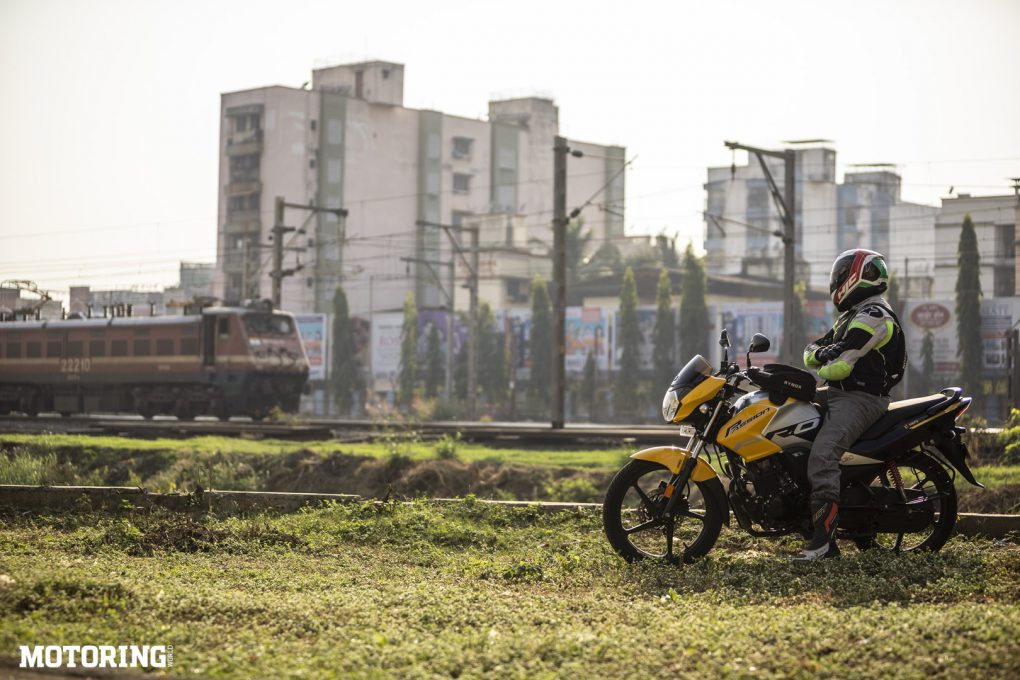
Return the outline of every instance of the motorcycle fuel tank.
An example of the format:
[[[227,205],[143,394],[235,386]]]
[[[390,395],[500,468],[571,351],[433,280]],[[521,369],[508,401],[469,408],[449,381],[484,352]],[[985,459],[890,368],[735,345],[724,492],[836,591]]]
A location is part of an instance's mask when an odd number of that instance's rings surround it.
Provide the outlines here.
[[[822,419],[817,409],[813,404],[788,398],[784,404],[777,405],[772,402],[765,391],[759,391],[741,397],[734,405],[735,412],[732,418],[723,425],[717,437],[718,443],[733,451],[749,462],[770,456],[786,448],[797,446],[809,446],[820,426]]]

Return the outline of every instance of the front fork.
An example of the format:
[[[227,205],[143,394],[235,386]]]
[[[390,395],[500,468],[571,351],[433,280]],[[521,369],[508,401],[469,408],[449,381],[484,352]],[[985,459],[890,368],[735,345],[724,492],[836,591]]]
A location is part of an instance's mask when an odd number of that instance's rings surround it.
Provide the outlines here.
[[[683,496],[682,489],[686,487],[697,464],[700,454],[704,448],[705,440],[703,436],[695,434],[695,441],[689,455],[678,473],[672,476],[667,484],[664,494],[668,499],[661,516],[664,526],[667,545],[666,559],[671,563],[676,559],[673,553],[673,537],[675,530],[676,517],[674,513],[678,502]],[[717,402],[713,413],[703,431],[704,435],[708,436],[713,430],[714,424],[723,406],[723,399]]]

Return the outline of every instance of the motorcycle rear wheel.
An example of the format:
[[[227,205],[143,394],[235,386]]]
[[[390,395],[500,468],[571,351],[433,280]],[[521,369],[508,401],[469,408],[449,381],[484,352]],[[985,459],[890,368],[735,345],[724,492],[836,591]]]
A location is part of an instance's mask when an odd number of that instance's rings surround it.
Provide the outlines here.
[[[723,522],[722,511],[711,500],[713,492],[709,486],[713,480],[698,482],[691,481],[682,489],[675,491],[684,494],[675,507],[674,530],[672,541],[672,554],[668,549],[666,522],[657,518],[667,500],[663,494],[666,482],[671,476],[670,470],[651,461],[633,460],[623,467],[613,479],[607,491],[603,506],[603,522],[606,536],[616,552],[629,561],[648,559],[667,559],[671,553],[674,559],[689,562],[705,555],[716,542]]]
[[[881,549],[898,552],[939,551],[952,535],[957,520],[957,493],[951,477],[941,464],[926,454],[919,452],[915,455],[897,465],[905,489],[923,490],[935,506],[935,516],[931,525],[923,532],[906,534],[882,534],[853,540],[860,550]],[[889,471],[885,471],[872,481],[872,485],[893,486],[894,482]]]

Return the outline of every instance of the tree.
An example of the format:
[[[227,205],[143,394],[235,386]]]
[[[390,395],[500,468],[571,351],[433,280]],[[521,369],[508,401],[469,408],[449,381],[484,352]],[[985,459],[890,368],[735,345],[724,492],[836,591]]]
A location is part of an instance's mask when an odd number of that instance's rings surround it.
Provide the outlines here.
[[[620,349],[620,364],[617,376],[614,399],[617,415],[633,413],[637,400],[637,390],[640,368],[640,330],[637,312],[637,296],[636,285],[632,268],[627,266],[623,279],[620,296],[619,323],[617,337]]]
[[[585,406],[589,421],[595,421],[597,417],[596,410],[597,388],[597,366],[595,357],[593,353],[589,351],[583,370],[581,390],[581,399]]]
[[[548,407],[550,382],[553,365],[552,310],[547,285],[540,275],[536,274],[531,284],[531,331],[529,351],[531,366],[531,377],[529,381],[529,390],[536,409],[544,409]]]
[[[688,244],[684,254],[682,266],[682,284],[679,325],[679,347],[681,360],[685,362],[697,353],[708,357],[709,349],[708,333],[709,325],[709,317],[706,303],[707,281],[702,261],[694,253],[692,245]]]
[[[404,315],[402,329],[400,363],[398,378],[398,399],[405,407],[411,405],[417,380],[418,367],[417,362],[417,311],[414,299],[413,293],[408,293],[404,303],[403,311]]]
[[[804,346],[808,343],[805,331],[805,321],[803,312],[806,301],[806,281],[800,281],[794,284],[794,301],[792,319],[790,325],[790,329],[793,335],[791,342],[793,347],[797,353],[794,358],[799,361],[799,353]]]
[[[934,339],[931,331],[927,330],[923,338],[921,349],[922,370],[921,374],[918,378],[915,392],[919,395],[928,395],[932,390],[932,377],[934,373]]]
[[[671,238],[664,234],[659,234],[656,238],[656,246],[658,250],[661,266],[667,269],[674,269],[678,268],[680,263],[676,249],[676,238]]]
[[[505,397],[507,390],[507,383],[505,366],[506,362],[504,348],[501,337],[496,328],[494,316],[490,305],[486,302],[480,302],[478,316],[478,385],[490,402],[500,403]]]
[[[429,398],[435,397],[444,381],[444,361],[439,334],[437,326],[433,323],[430,328],[427,340],[427,347],[425,361],[425,395]]]
[[[672,296],[671,283],[667,270],[661,269],[657,289],[657,308],[655,326],[653,332],[653,363],[655,374],[655,380],[661,381],[673,375],[676,371],[675,350],[675,326],[672,305]]]
[[[886,297],[889,304],[893,311],[898,315],[901,313],[901,294],[899,278],[894,273],[890,273]]]
[[[583,218],[568,223],[566,231],[565,247],[566,255],[566,269],[568,286],[578,282],[580,270],[584,261],[584,256],[592,237],[591,231],[584,228]]]
[[[960,381],[972,395],[977,393],[983,371],[983,345],[980,332],[980,302],[982,294],[980,279],[980,258],[975,231],[971,216],[966,214],[963,222],[958,247],[958,276],[956,284],[956,302],[955,307],[958,343],[957,354],[960,358]]]
[[[341,413],[347,415],[352,408],[354,395],[363,392],[364,383],[361,373],[361,369],[357,356],[347,297],[342,287],[338,287],[334,293],[333,304],[333,321],[332,326],[333,344],[331,380],[334,395]]]

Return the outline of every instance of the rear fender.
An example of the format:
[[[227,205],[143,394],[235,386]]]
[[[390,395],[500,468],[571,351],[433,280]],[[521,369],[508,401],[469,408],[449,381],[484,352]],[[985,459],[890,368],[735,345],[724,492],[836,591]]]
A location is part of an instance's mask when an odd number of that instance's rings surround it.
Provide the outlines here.
[[[976,480],[966,461],[970,455],[960,435],[967,430],[961,427],[956,427],[950,432],[940,433],[934,437],[934,442],[938,450],[951,465],[972,485],[982,488],[985,486]]]
[[[723,485],[714,469],[702,459],[698,458],[690,480],[702,483],[701,488],[706,498],[706,502],[714,505],[722,515],[726,526],[730,525],[729,505]],[[630,458],[637,460],[643,460],[657,463],[667,468],[674,474],[678,474],[682,468],[683,464],[690,458],[690,454],[687,450],[676,447],[654,447],[631,454]]]

